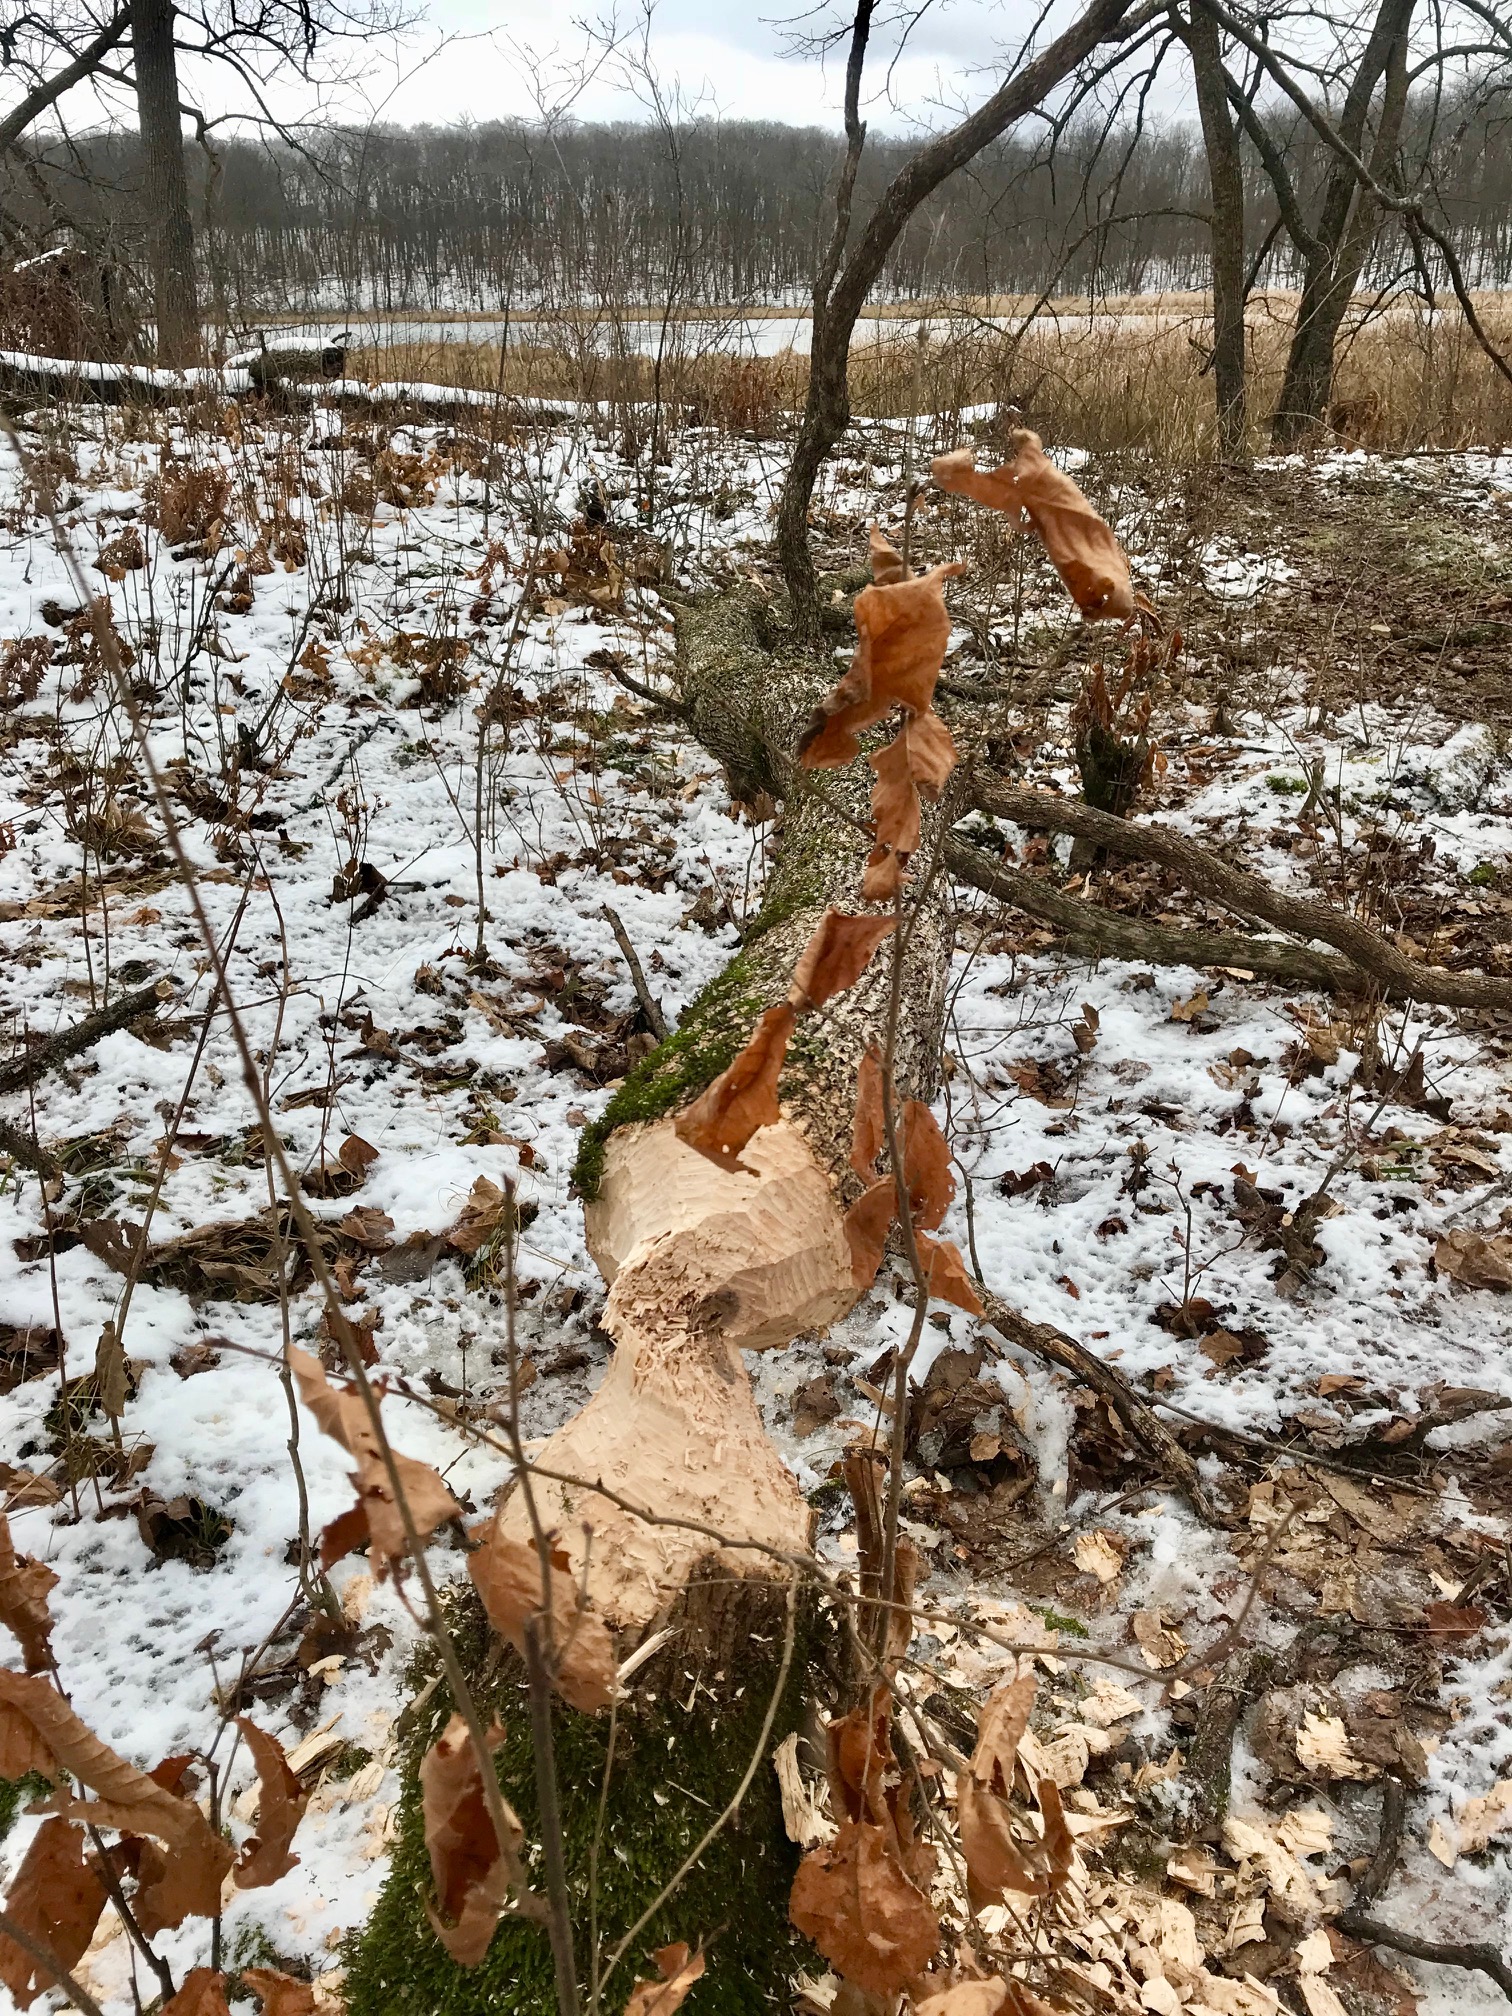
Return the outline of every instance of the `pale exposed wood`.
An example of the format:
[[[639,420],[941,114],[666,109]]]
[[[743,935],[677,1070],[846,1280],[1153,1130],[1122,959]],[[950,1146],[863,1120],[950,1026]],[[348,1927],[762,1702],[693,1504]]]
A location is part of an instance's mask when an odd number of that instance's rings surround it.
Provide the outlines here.
[[[784,1345],[802,1330],[832,1322],[854,1299],[847,1251],[832,1187],[798,1128],[787,1122],[756,1134],[743,1155],[751,1174],[727,1174],[677,1139],[671,1119],[617,1131],[608,1144],[605,1177],[586,1214],[590,1249],[612,1288],[601,1323],[617,1345],[609,1375],[583,1411],[550,1439],[550,1466],[603,1482],[664,1515],[697,1520],[788,1553],[808,1546],[812,1516],[794,1478],[764,1432],[740,1352]],[[643,1523],[594,1493],[540,1480],[537,1500],[596,1605],[618,1630],[636,1635],[658,1622],[711,1550],[729,1575],[772,1576],[772,1560],[745,1552],[716,1552],[705,1535]],[[503,1512],[504,1529],[522,1540],[529,1535],[524,1500],[516,1493]]]

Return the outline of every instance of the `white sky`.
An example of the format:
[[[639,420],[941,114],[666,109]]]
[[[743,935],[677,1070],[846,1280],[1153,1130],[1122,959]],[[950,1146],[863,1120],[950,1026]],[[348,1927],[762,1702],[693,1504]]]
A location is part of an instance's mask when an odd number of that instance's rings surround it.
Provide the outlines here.
[[[642,51],[643,23],[637,0],[619,0],[620,50],[602,60],[587,87],[574,95],[573,81],[594,41],[574,24],[595,0],[429,0],[422,19],[401,47],[372,45],[360,92],[342,91],[342,110],[398,123],[478,121],[537,113],[530,75],[532,63],[554,103],[572,97],[573,116],[587,120],[646,116],[626,60]],[[843,86],[844,45],[825,54],[794,49],[795,33],[836,28],[848,12],[843,0],[657,0],[645,40],[663,89],[703,115],[839,127]],[[898,11],[883,2],[868,59],[866,115],[873,131],[911,129],[978,102],[993,86],[1040,11],[1030,0],[937,0],[922,13],[899,54]],[[1053,0],[1049,33],[1071,16],[1066,0]],[[1184,109],[1175,75],[1161,110]]]

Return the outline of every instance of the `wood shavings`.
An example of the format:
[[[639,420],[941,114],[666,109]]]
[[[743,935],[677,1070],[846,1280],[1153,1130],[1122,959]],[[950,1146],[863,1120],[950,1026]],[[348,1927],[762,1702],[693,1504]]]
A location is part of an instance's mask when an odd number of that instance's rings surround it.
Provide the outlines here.
[[[1073,1548],[1073,1557],[1078,1570],[1095,1576],[1101,1585],[1108,1586],[1117,1580],[1124,1566],[1124,1553],[1115,1536],[1103,1529],[1094,1529],[1079,1536]]]
[[[1135,1612],[1132,1622],[1133,1635],[1147,1664],[1154,1670],[1163,1671],[1175,1666],[1187,1657],[1189,1647],[1179,1631],[1166,1625],[1162,1611]]]
[[[1367,1781],[1380,1775],[1377,1768],[1360,1760],[1351,1749],[1346,1725],[1337,1717],[1307,1713],[1296,1731],[1294,1745],[1299,1762],[1305,1770],[1328,1778]]]

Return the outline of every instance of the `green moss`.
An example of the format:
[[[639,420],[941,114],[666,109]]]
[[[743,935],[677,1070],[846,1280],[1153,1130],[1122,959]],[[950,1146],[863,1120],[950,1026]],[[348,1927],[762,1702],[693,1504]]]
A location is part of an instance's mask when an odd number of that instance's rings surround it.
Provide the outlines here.
[[[693,1683],[674,1672],[674,1698],[621,1708],[599,1871],[599,1927],[605,1951],[632,1925],[732,1795],[751,1755],[774,1683],[778,1648],[772,1644],[751,1658],[741,1698],[717,1718],[683,1708]],[[345,1996],[350,2016],[521,2016],[556,2011],[550,1950],[544,1929],[532,1922],[504,1921],[480,1967],[464,1971],[450,1961],[426,1922],[422,1899],[431,1889],[417,1781],[418,1760],[452,1711],[443,1683],[409,1737],[392,1866],[371,1920],[347,1944]],[[775,1774],[763,1759],[735,1824],[719,1837],[665,1910],[653,1920],[610,1984],[605,2004],[621,2008],[634,1976],[651,1974],[650,1953],[678,1937],[711,1945],[708,1973],[690,1998],[690,2016],[754,2016],[785,2004],[785,1983],[809,1955],[787,1922],[786,1904],[797,1856],[784,1837]],[[562,1708],[556,1716],[556,1751],[580,1980],[589,1980],[587,1875],[610,1733],[608,1717],[588,1718]],[[539,1836],[523,1675],[512,1656],[481,1694],[505,1727],[499,1778],[532,1844]],[[458,1646],[473,1674],[482,1672],[487,1628],[470,1598],[463,1610]],[[805,1660],[796,1657],[770,1742],[796,1725],[806,1690]]]
[[[630,1071],[598,1119],[584,1129],[571,1176],[575,1188],[586,1200],[595,1197],[602,1179],[605,1147],[610,1135],[620,1126],[654,1120],[686,1103],[724,1070],[741,1048],[757,1016],[768,1004],[756,991],[750,960],[741,952],[701,992],[683,1016],[679,1028]]]
[[[8,1836],[19,1812],[33,1800],[46,1796],[52,1788],[39,1774],[32,1773],[15,1780],[0,1779],[0,1842]]]
[[[1471,872],[1468,878],[1470,885],[1481,888],[1489,888],[1495,885],[1497,878],[1497,867],[1493,864],[1488,862],[1479,864]]]

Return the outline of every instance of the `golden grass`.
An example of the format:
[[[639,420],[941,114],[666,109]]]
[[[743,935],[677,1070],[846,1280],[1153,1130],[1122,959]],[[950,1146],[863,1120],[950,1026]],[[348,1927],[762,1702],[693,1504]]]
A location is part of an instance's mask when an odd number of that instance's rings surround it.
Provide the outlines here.
[[[949,432],[968,406],[1011,406],[1049,439],[1097,450],[1141,450],[1169,460],[1196,460],[1213,453],[1213,390],[1204,366],[1209,338],[1206,304],[1200,295],[1168,295],[1089,304],[1061,302],[1006,330],[982,319],[981,311],[956,302],[920,336],[915,307],[908,312],[915,327],[895,340],[859,343],[852,352],[851,387],[855,412],[879,417],[932,416]],[[1380,315],[1358,308],[1342,337],[1327,439],[1385,452],[1476,447],[1498,450],[1512,440],[1512,387],[1480,349],[1451,302],[1436,320],[1405,302]],[[510,344],[501,373],[499,344],[466,339],[407,341],[355,349],[348,367],[355,376],[425,380],[546,398],[595,400],[626,406],[652,398],[654,367],[644,355],[605,355],[619,326],[600,318],[592,340],[582,323],[562,322],[552,340]],[[769,437],[803,398],[807,359],[789,354],[744,360],[713,349],[706,321],[680,321],[662,365],[661,397],[691,420]],[[1278,395],[1296,297],[1273,292],[1253,299],[1250,318],[1250,395],[1257,450]],[[1491,295],[1480,308],[1492,339],[1512,351],[1512,300]]]

